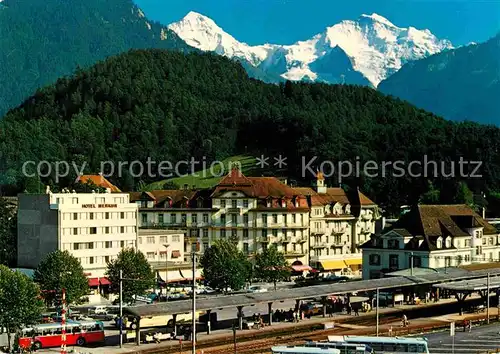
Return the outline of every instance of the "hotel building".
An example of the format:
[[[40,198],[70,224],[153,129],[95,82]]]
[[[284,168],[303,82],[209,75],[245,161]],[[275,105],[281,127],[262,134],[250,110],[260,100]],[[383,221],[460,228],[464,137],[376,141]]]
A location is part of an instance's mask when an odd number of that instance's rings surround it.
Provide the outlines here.
[[[106,193],[52,193],[48,190],[46,194],[19,194],[18,199],[18,266],[26,268],[36,268],[42,259],[48,254],[56,250],[66,250],[79,259],[88,277],[103,277],[107,266],[107,262],[115,258],[122,248],[137,247],[137,204],[130,202],[128,193],[111,193],[109,188]]]

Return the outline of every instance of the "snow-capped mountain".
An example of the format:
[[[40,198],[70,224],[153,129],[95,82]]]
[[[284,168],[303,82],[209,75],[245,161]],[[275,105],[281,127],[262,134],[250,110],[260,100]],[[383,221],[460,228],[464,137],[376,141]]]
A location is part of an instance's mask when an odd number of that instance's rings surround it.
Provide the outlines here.
[[[167,26],[179,35],[186,43],[203,51],[211,51],[228,57],[246,60],[252,65],[266,72],[276,73],[289,80],[305,80],[333,82],[360,83],[365,81],[375,87],[382,81],[401,68],[406,62],[423,58],[453,47],[449,41],[436,38],[429,30],[419,30],[413,27],[399,28],[380,15],[361,15],[356,21],[346,20],[327,28],[310,39],[290,45],[268,44],[252,46],[237,40],[217,25],[212,19],[195,12],[190,12],[180,21]]]

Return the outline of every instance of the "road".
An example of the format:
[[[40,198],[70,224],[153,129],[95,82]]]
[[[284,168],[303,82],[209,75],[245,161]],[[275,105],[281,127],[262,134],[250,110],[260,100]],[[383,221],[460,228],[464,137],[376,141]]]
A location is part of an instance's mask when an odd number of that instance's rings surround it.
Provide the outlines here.
[[[453,346],[453,340],[450,336],[449,331],[445,332],[427,334],[426,337],[429,343],[429,350],[431,354],[437,354],[441,353],[452,354],[471,354],[492,352],[500,349],[500,324],[493,324],[491,325],[473,327],[471,332],[463,332],[463,327],[456,327],[456,334]],[[452,349],[454,346],[454,352]]]

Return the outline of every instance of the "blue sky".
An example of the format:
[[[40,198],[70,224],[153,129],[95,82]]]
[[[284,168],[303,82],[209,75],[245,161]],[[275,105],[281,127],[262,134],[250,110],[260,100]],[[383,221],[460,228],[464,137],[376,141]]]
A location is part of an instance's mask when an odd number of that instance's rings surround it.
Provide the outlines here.
[[[236,39],[252,44],[273,43],[290,44],[298,40],[308,39],[313,35],[322,31],[327,27],[345,19],[356,19],[363,13],[370,14],[374,12],[387,18],[396,25],[400,27],[412,26],[420,29],[429,28],[437,37],[450,39],[454,45],[485,41],[500,31],[500,0],[384,0],[134,0],[144,11],[149,18],[166,24],[179,20],[191,10],[199,12],[210,17],[227,32],[233,35]]]

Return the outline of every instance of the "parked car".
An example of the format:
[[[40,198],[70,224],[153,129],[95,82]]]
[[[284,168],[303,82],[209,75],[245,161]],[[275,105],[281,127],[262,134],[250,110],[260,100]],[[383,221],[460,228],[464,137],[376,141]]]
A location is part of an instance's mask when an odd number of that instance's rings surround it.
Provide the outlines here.
[[[89,314],[92,315],[106,315],[108,314],[108,310],[107,310],[106,306],[94,306],[90,308],[89,309]]]
[[[251,286],[248,288],[248,292],[253,293],[263,293],[268,291],[268,289],[260,286]]]

